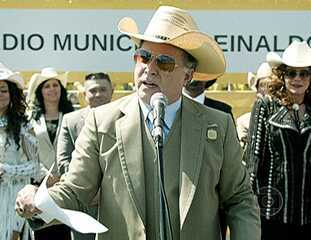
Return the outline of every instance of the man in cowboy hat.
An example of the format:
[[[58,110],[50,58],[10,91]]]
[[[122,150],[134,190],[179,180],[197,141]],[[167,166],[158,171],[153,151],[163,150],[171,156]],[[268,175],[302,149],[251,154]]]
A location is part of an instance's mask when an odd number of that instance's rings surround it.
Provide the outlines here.
[[[268,84],[271,80],[272,68],[266,61],[259,66],[256,75],[250,72],[248,74],[248,84],[250,88],[254,91],[256,91],[256,97],[262,97],[267,94],[268,88]],[[247,112],[237,118],[237,131],[239,140],[241,145],[244,150],[247,145],[248,139],[247,140],[248,135],[250,122],[251,112]]]
[[[218,210],[220,205],[224,206],[229,226],[232,230],[231,239],[238,240],[260,239],[260,225],[258,208],[249,183],[249,178],[241,160],[241,150],[237,140],[233,122],[230,116],[202,105],[182,96],[182,88],[194,75],[196,79],[207,80],[216,78],[225,72],[225,61],[223,52],[214,40],[206,34],[199,32],[196,25],[188,12],[174,7],[162,6],[155,13],[144,34],[139,34],[137,26],[133,19],[127,18],[120,21],[119,28],[122,33],[129,35],[138,47],[134,56],[135,62],[134,76],[137,92],[131,95],[95,109],[88,117],[85,125],[77,140],[69,171],[58,185],[49,189],[50,196],[62,207],[78,210],[80,203],[89,203],[100,189],[99,220],[110,229],[106,232],[98,235],[98,239],[139,239],[159,239],[159,200],[157,166],[155,144],[147,124],[151,119],[149,100],[154,93],[161,92],[167,97],[168,105],[165,110],[164,122],[169,130],[163,147],[164,170],[164,186],[168,207],[173,239],[220,239]],[[32,202],[22,196],[29,190],[28,197],[35,193],[35,188],[27,186],[17,199],[17,207],[25,209],[22,216],[31,217],[34,212]]]

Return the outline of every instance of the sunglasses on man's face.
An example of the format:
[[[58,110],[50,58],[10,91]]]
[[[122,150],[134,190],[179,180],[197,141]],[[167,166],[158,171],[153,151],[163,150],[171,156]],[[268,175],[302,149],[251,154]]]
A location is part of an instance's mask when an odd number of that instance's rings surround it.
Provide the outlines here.
[[[155,58],[155,62],[159,69],[163,71],[170,72],[172,72],[177,65],[175,62],[175,58],[174,57],[162,54],[156,55],[158,56],[153,55],[150,51],[143,49],[137,49],[134,55],[134,58],[135,62],[141,63],[148,64],[152,61],[153,58]]]
[[[285,77],[292,78],[294,78],[298,76],[301,78],[305,78],[310,76],[311,73],[310,70],[305,69],[303,70],[302,70],[289,69],[285,71]]]

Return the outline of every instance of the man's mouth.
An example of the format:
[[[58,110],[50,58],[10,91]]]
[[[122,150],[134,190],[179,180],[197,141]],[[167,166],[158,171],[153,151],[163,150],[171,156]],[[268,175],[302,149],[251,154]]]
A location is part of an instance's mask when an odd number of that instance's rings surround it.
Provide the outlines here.
[[[151,83],[144,81],[143,80],[142,84],[150,88],[158,87],[159,86],[153,83]]]

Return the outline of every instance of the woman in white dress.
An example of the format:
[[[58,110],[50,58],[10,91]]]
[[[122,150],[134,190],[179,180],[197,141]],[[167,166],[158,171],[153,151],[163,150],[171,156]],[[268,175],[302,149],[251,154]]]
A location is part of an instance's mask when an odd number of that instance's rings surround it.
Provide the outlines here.
[[[24,86],[22,77],[17,73],[13,72],[0,63],[0,201],[1,205],[0,216],[0,240],[15,240],[20,239],[27,240],[31,234],[27,223],[24,218],[18,216],[15,211],[15,201],[18,191],[31,182],[31,178],[38,182],[40,180],[39,167],[39,160],[37,152],[37,142],[34,133],[25,116],[25,111],[26,107],[25,98],[23,91]]]

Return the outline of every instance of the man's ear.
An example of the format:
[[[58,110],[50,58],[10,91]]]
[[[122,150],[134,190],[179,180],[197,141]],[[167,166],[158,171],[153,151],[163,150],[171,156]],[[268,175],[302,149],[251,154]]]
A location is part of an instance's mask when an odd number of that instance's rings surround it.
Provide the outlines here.
[[[183,86],[185,86],[192,80],[194,72],[194,69],[188,69],[186,73],[185,74],[184,82]]]

